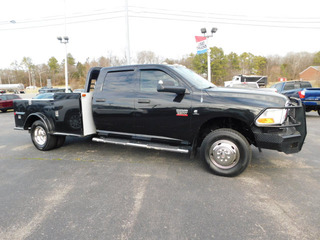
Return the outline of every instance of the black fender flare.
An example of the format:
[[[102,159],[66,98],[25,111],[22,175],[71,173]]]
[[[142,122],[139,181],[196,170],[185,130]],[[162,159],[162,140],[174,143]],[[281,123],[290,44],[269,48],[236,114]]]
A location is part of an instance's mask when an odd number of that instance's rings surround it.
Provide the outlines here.
[[[46,116],[42,113],[33,113],[29,115],[26,120],[23,127],[25,131],[26,130],[30,129],[32,125],[35,121],[40,120],[44,123],[49,132],[52,133],[54,129],[54,125],[53,124],[47,116]]]

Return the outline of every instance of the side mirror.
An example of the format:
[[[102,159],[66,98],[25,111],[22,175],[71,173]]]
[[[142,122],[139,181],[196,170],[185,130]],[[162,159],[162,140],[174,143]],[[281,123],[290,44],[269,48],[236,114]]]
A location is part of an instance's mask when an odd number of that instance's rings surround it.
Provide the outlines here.
[[[157,91],[160,92],[169,92],[176,93],[178,95],[182,95],[186,93],[186,88],[177,86],[173,86],[170,84],[166,84],[161,80],[159,80],[157,87]]]

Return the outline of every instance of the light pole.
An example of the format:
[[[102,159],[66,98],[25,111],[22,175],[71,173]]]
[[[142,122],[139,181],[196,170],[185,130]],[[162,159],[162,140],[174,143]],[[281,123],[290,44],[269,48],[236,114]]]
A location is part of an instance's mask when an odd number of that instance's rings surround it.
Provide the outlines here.
[[[128,6],[128,0],[125,0],[125,14],[126,30],[126,53],[127,61],[127,65],[130,65],[131,64],[130,47],[129,30],[129,23]]]
[[[203,36],[206,37],[207,47],[207,54],[208,58],[207,56],[208,70],[208,81],[211,82],[211,62],[210,53],[209,40],[210,37],[213,37],[213,33],[214,33],[219,29],[215,28],[212,28],[211,31],[211,35],[206,35],[207,31],[206,28],[201,28],[201,33],[205,35]]]
[[[68,68],[67,57],[67,43],[69,42],[69,38],[66,36],[63,37],[63,39],[61,36],[57,37],[57,39],[61,42],[59,43],[65,44],[65,92],[68,92],[68,71],[67,66]]]
[[[38,72],[39,76],[40,87],[42,88],[42,79],[41,74],[44,73],[45,73],[45,71],[39,72],[41,71]]]

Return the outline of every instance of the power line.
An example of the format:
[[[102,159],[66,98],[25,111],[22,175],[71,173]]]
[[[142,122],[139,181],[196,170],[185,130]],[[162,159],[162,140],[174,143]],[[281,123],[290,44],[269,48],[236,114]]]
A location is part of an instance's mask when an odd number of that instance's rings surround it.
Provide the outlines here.
[[[56,21],[64,19],[64,15],[56,15],[58,16],[45,17],[47,18],[33,19],[25,20],[15,21],[15,23],[23,24],[34,23],[45,22],[52,21]],[[89,14],[76,15],[67,17],[67,19],[72,19],[79,18],[96,16],[101,15],[112,14],[123,13],[124,11],[122,10],[120,11],[111,11],[99,13],[91,14],[87,13]],[[0,23],[0,25],[8,25],[13,23],[5,22]]]
[[[61,22],[56,23],[44,24],[29,26],[13,27],[15,28],[0,29],[0,31],[5,31],[22,30],[33,29],[37,28],[52,27],[66,25],[64,24],[66,23],[62,22],[63,18],[59,19]],[[85,23],[92,22],[108,20],[115,19],[123,18],[123,16],[113,16],[111,17],[107,17],[91,19],[86,19],[74,21],[68,21],[67,23],[68,25],[71,24]],[[68,17],[67,19],[69,19]]]
[[[149,14],[164,15],[180,17],[190,17],[195,18],[214,19],[224,20],[237,21],[255,22],[264,23],[286,23],[311,24],[316,24],[320,23],[320,19],[317,20],[319,21],[305,21],[303,22],[295,20],[296,21],[286,21],[266,20],[251,19],[241,18],[237,18],[217,17],[212,14],[209,16],[205,17],[204,18],[203,13],[197,13],[198,15],[193,15],[183,14],[175,12],[169,13],[165,13],[154,11],[134,11],[134,10],[130,12],[132,12],[138,14]],[[195,11],[193,14],[197,14],[196,13]]]
[[[208,15],[212,15],[223,16],[228,17],[226,16],[233,17],[252,18],[257,18],[253,16],[251,16],[240,14],[228,14],[212,12],[206,12],[192,11],[176,10],[168,9],[152,8],[136,6],[131,6],[131,8],[144,9],[152,11],[161,11],[166,13],[168,12],[172,12],[177,13],[177,12],[181,13],[194,14],[201,14],[202,16],[207,14]],[[320,18],[318,17],[288,17],[282,18],[284,17],[265,16],[261,16],[262,18],[277,19],[283,19],[302,20],[308,20],[315,19],[320,20]]]
[[[190,11],[179,11],[167,9],[161,9],[131,6],[129,10],[129,17],[133,18],[150,19],[186,22],[202,22],[200,23],[208,22],[231,25],[235,25],[257,27],[286,28],[291,29],[320,29],[320,26],[312,26],[311,24],[320,24],[320,18],[289,18],[295,21],[266,19],[260,19],[249,17],[244,15],[215,13],[211,12],[210,13]],[[21,30],[39,28],[59,26],[64,24],[64,22],[56,22],[64,20],[64,16],[61,16],[53,16],[37,19],[30,19],[12,22],[6,21],[0,22],[0,25],[20,25],[20,27],[6,28],[0,28],[0,31],[4,31]],[[79,23],[100,21],[120,18],[124,17],[125,9],[121,10],[105,11],[97,10],[88,13],[82,13],[67,17],[67,24],[75,24]],[[97,16],[111,15],[110,14],[117,16],[99,17]],[[31,25],[33,26],[27,25],[33,23],[37,25]],[[43,24],[44,22],[48,22],[48,24]],[[300,24],[308,24],[303,26]],[[299,19],[304,21],[298,21]],[[315,21],[310,21],[312,19]]]
[[[215,24],[217,23],[221,24],[234,25],[248,26],[255,27],[268,27],[275,28],[302,29],[320,29],[320,25],[319,27],[301,26],[288,26],[290,25],[285,26],[279,25],[263,24],[243,23],[235,22],[217,21],[213,19],[212,18],[210,22],[211,22]],[[188,19],[175,18],[171,17],[172,18],[166,17],[160,17],[142,16],[138,16],[132,15],[129,17],[136,18],[156,19],[161,20],[172,20],[176,21],[193,22],[199,22],[203,23],[207,21],[206,20]]]

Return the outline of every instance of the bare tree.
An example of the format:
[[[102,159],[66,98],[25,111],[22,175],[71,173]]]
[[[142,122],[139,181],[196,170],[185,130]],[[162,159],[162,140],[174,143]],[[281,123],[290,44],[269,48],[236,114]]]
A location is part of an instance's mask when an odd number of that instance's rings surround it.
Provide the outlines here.
[[[49,65],[44,64],[40,64],[35,67],[35,72],[36,70],[37,75],[39,78],[39,86],[42,87],[43,87],[44,84],[45,86],[45,79],[49,78],[48,77],[49,72],[50,74],[50,70],[48,66]]]
[[[28,73],[29,82],[29,86],[33,85],[31,84],[32,76],[32,71],[34,67],[33,63],[32,62],[31,58],[27,57],[23,57],[21,64],[25,69]]]
[[[312,65],[314,57],[314,54],[306,52],[302,52],[296,53],[291,52],[286,55],[283,60],[282,66],[286,66],[289,79],[298,79],[299,77],[299,73],[305,69],[309,66]]]
[[[161,63],[161,58],[154,53],[155,52],[149,51],[142,51],[137,53],[137,63],[140,64],[154,64]]]

